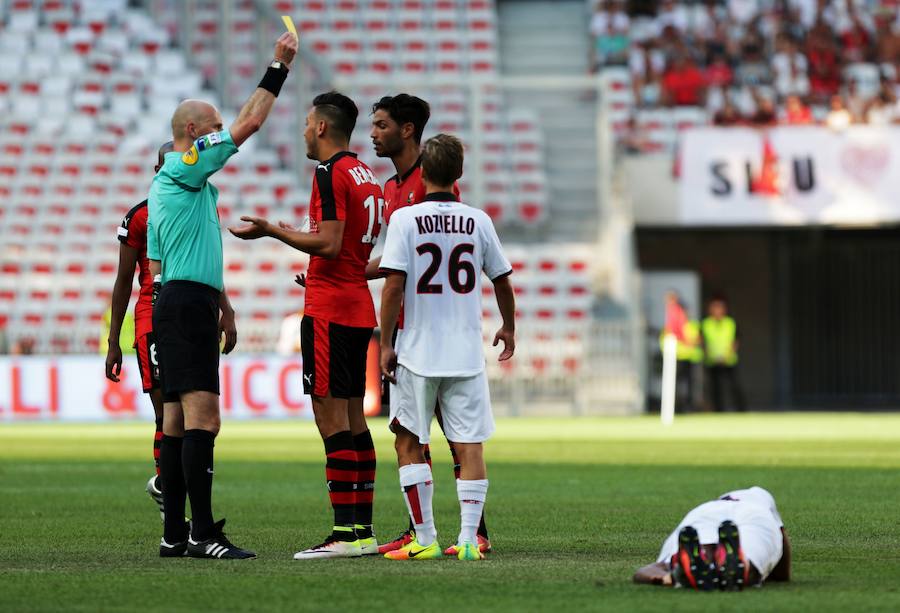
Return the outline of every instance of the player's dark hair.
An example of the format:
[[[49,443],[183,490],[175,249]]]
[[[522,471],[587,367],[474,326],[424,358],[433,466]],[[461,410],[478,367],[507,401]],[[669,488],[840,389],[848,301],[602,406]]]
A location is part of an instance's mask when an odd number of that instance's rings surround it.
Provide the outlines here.
[[[379,110],[384,110],[398,125],[402,126],[407,123],[412,123],[414,127],[414,139],[417,145],[420,144],[424,130],[430,118],[430,105],[424,99],[408,94],[402,93],[395,96],[385,96],[375,103],[372,108],[372,114]]]
[[[422,153],[422,176],[430,183],[437,186],[452,186],[463,174],[464,148],[461,141],[453,135],[439,134],[425,141]]]
[[[317,114],[325,119],[333,129],[345,137],[349,141],[355,126],[359,111],[352,99],[336,91],[333,91],[317,95],[312,102]]]

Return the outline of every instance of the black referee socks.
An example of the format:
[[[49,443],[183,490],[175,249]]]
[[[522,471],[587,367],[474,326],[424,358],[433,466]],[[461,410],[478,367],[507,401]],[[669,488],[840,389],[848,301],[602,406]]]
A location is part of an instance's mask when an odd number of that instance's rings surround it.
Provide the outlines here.
[[[182,467],[183,438],[163,435],[160,441],[159,467],[162,486],[164,509],[164,537],[167,543],[173,544],[182,542],[186,539],[184,517],[186,494],[184,475]]]
[[[213,454],[215,433],[200,429],[185,430],[182,454],[183,474],[184,482],[190,500],[192,513],[192,536],[195,541],[202,541],[214,537],[213,520],[211,506],[211,496],[213,476]]]

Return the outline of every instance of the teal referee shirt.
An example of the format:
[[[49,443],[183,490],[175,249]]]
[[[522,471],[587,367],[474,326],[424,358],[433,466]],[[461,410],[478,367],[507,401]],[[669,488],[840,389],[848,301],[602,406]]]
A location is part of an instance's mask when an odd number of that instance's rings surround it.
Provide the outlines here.
[[[163,166],[152,182],[148,200],[147,257],[161,262],[162,284],[175,280],[186,280],[205,284],[220,291],[224,290],[222,240],[217,208],[218,189],[207,181],[211,175],[223,167],[228,159],[238,151],[228,129],[198,138],[187,152],[170,152],[166,154]]]

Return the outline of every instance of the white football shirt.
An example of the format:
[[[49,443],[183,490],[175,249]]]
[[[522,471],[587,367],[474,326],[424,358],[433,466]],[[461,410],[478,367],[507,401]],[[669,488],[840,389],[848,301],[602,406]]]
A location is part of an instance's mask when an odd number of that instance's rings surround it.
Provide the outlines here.
[[[398,271],[406,274],[403,323],[396,342],[398,363],[417,375],[431,377],[469,377],[481,373],[485,367],[482,333],[482,270],[492,281],[513,271],[502,251],[501,245],[490,217],[482,211],[449,199],[451,194],[433,194],[422,203],[394,211],[389,224],[380,266],[384,272]]]

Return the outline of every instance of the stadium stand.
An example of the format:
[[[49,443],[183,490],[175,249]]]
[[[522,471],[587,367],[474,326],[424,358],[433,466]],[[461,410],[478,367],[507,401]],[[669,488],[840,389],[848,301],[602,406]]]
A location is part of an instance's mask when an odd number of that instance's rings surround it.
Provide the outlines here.
[[[849,123],[896,123],[900,118],[898,102],[898,65],[900,50],[897,4],[890,0],[747,2],[737,0],[701,2],[624,0],[588,0],[590,31],[595,50],[594,65],[610,88],[610,113],[623,150],[634,153],[670,152],[676,147],[678,130],[703,124],[765,126],[781,123],[800,124],[821,123],[838,128]]]
[[[215,44],[219,23],[217,2],[194,2],[195,11],[184,23],[157,22],[149,15],[167,0],[148,1],[149,13],[130,7],[126,0],[58,1],[0,1],[0,196],[7,205],[0,208],[0,311],[11,339],[40,353],[97,352],[103,313],[108,305],[117,263],[116,228],[127,211],[146,196],[157,146],[167,139],[170,114],[180,98],[227,99],[213,90],[222,69]],[[347,76],[359,69],[386,75],[434,71],[464,79],[497,74],[496,16],[492,2],[480,0],[381,1],[362,2],[272,2],[275,11],[294,12],[308,42],[330,61],[335,73]],[[591,250],[577,245],[566,247],[510,246],[517,273],[522,338],[536,349],[504,368],[523,377],[576,374],[582,366],[593,295]],[[485,97],[481,128],[484,141],[485,208],[499,224],[535,225],[547,214],[546,183],[538,118],[527,109],[507,109],[499,92]],[[224,227],[247,212],[300,222],[307,213],[310,172],[288,162],[306,157],[296,150],[296,113],[289,95],[276,106],[293,130],[272,129],[270,146],[246,147],[214,180],[220,191],[220,215]],[[302,306],[303,288],[293,283],[294,276],[305,271],[306,259],[275,243],[243,243],[226,237],[226,285],[238,312],[242,351],[272,351],[282,319]],[[236,2],[231,66],[240,78],[228,84],[239,102],[257,78],[252,2]],[[438,87],[420,93],[434,102],[430,133],[452,131],[467,139],[473,130],[463,87]],[[352,146],[385,178],[394,173],[390,162],[373,157],[363,114]],[[363,83],[349,92],[361,101],[373,101],[388,92]],[[485,339],[489,342],[498,324],[495,304],[486,300]],[[322,23],[343,34],[334,38],[317,35]],[[373,284],[375,299],[380,298],[380,284]]]

